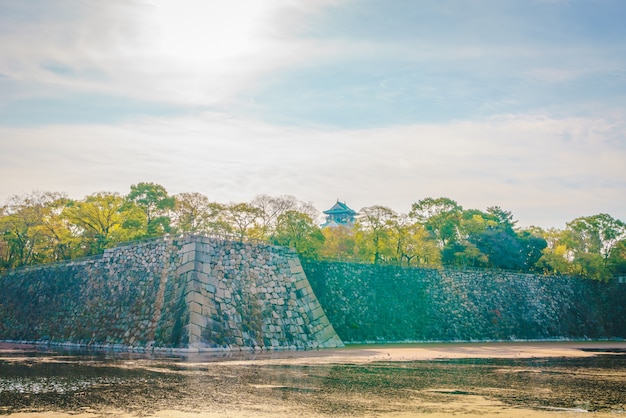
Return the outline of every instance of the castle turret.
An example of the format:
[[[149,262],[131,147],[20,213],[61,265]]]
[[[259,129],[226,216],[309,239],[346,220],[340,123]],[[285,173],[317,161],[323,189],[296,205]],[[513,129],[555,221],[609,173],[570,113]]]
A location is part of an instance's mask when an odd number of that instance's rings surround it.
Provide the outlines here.
[[[357,212],[348,207],[344,202],[337,201],[330,209],[322,212],[326,215],[326,222],[320,226],[321,228],[341,226],[352,227],[354,223]]]

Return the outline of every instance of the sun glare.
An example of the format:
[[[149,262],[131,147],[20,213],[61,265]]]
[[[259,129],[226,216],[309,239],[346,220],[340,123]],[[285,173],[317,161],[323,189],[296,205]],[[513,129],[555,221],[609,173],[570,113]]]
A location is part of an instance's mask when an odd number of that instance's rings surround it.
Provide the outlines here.
[[[147,23],[152,33],[155,53],[164,58],[185,62],[213,62],[243,56],[256,51],[262,41],[260,23],[268,10],[267,3],[260,1],[238,2],[210,2],[189,0],[184,2],[165,0],[152,0],[152,12]]]

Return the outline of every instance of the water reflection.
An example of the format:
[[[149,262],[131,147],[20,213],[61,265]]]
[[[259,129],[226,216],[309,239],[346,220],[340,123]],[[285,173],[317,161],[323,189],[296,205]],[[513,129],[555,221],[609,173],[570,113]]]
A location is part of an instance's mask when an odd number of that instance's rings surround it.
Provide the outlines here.
[[[296,414],[326,416],[350,415],[367,416],[396,412],[446,411],[454,401],[466,397],[478,397],[517,407],[553,410],[624,412],[626,405],[626,353],[606,353],[584,358],[492,359],[469,359],[341,364],[274,364],[261,361],[269,359],[267,354],[190,357],[174,356],[147,356],[136,354],[19,350],[0,352],[0,414],[34,411],[78,412],[83,411],[117,411],[134,416],[143,416],[162,410],[193,412],[230,413],[236,411],[283,416]]]

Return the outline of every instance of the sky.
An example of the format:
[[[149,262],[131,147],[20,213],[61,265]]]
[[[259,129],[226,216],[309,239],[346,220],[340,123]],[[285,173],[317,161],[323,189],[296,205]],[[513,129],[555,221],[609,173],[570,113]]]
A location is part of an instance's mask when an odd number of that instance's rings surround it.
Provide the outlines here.
[[[605,213],[626,222],[626,24],[626,3],[622,0],[193,0],[0,0],[0,205],[14,195],[43,191],[64,192],[76,200],[98,191],[128,193],[132,184],[149,181],[163,185],[169,193],[199,192],[220,203],[251,201],[256,195],[293,195],[323,211],[340,199],[356,210],[378,204],[408,214],[411,204],[428,197],[450,197],[468,210],[498,206],[512,212],[519,225],[563,228],[576,217]]]

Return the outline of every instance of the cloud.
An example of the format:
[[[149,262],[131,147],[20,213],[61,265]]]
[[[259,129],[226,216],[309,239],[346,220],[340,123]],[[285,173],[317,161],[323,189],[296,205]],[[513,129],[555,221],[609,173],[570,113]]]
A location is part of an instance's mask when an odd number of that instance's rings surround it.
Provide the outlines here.
[[[233,98],[236,93],[247,87],[263,74],[276,68],[305,60],[312,60],[320,52],[312,42],[296,42],[269,26],[280,17],[297,20],[323,6],[328,2],[309,3],[306,7],[288,7],[292,2],[286,0],[258,1],[209,2],[189,0],[175,2],[160,0],[140,2],[123,1],[101,2],[83,2],[66,0],[57,2],[33,2],[16,6],[2,5],[6,25],[0,33],[0,74],[22,85],[14,97],[18,99],[50,95],[87,92],[192,106],[211,106]]]
[[[412,203],[424,197],[449,196],[468,208],[499,205],[513,212],[523,224],[558,225],[583,214],[606,212],[625,219],[625,88],[623,24],[611,11],[621,3],[609,1],[591,5],[577,2],[489,3],[444,1],[419,4],[413,2],[256,0],[224,2],[145,0],[96,2],[35,0],[27,2],[0,2],[0,177],[0,199],[37,189],[66,191],[76,198],[102,189],[126,193],[130,184],[148,180],[164,184],[170,192],[199,191],[220,202],[250,200],[255,194],[292,194],[323,209],[338,197],[357,209],[378,203],[406,213]],[[593,31],[587,17],[604,22]]]
[[[171,193],[198,191],[219,202],[248,201],[258,194],[291,194],[303,200],[311,200],[320,210],[339,197],[357,209],[376,204],[387,205],[400,212],[409,212],[411,203],[426,197],[446,196],[455,199],[465,207],[482,209],[495,204],[513,212],[523,225],[562,226],[576,216],[604,212],[625,220],[626,185],[623,166],[626,157],[624,117],[551,119],[535,115],[511,115],[479,122],[469,121],[446,124],[426,124],[363,130],[337,130],[285,127],[218,113],[206,113],[200,118],[159,118],[115,125],[60,126],[28,129],[0,128],[0,135],[7,140],[0,145],[0,177],[12,179],[0,188],[0,197],[37,189],[65,191],[78,198],[101,189],[125,193],[131,184],[141,181],[153,181],[163,184]]]
[[[288,125],[320,125],[353,128],[478,119],[505,113],[546,113],[559,118],[592,102],[595,109],[614,107],[624,99],[623,42],[607,39],[601,43],[593,42],[572,28],[574,5],[534,3],[528,11],[512,3],[484,4],[477,1],[466,7],[447,1],[416,6],[414,2],[340,1],[244,0],[218,3],[193,0],[174,2],[163,0],[94,2],[62,1],[5,2],[0,5],[0,54],[1,124],[89,123],[119,122],[143,115],[176,115],[206,111],[223,111]]]

